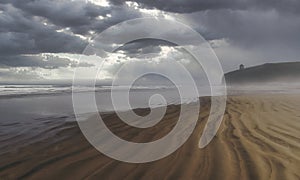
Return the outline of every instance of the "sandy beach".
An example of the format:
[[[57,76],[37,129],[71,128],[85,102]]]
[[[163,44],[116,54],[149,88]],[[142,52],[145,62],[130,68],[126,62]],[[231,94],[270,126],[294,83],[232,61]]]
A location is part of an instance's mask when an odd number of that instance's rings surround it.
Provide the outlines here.
[[[185,144],[169,156],[157,161],[141,164],[131,164],[114,160],[100,153],[90,145],[82,134],[76,122],[66,122],[52,128],[47,129],[47,133],[56,130],[53,135],[31,143],[25,142],[19,136],[9,139],[1,138],[1,143],[5,144],[5,141],[13,141],[17,144],[27,144],[19,147],[14,145],[6,146],[0,155],[0,179],[119,179],[247,179],[284,179],[295,180],[300,179],[300,95],[293,95],[276,94],[272,95],[245,95],[228,97],[226,111],[220,128],[216,136],[210,144],[202,150],[197,147],[209,113],[210,104],[207,98],[202,98],[200,116],[196,127],[192,135]],[[176,124],[180,106],[173,105],[168,107],[167,113],[162,121],[153,127],[145,129],[132,128],[122,123],[114,113],[107,113],[103,115],[106,125],[121,138],[135,142],[149,142],[160,138],[166,135]],[[136,112],[141,115],[149,113],[147,109],[137,109]],[[39,136],[43,136],[42,132]]]

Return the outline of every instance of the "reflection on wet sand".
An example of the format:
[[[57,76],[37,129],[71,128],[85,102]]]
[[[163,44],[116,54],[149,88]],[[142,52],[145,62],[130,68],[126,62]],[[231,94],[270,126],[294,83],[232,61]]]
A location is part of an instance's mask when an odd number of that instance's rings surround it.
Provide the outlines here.
[[[300,155],[300,97],[296,95],[251,95],[247,96],[232,96],[228,98],[226,112],[221,126],[216,136],[210,144],[203,149],[198,149],[198,143],[209,113],[209,100],[202,97],[200,115],[196,128],[191,136],[185,144],[169,156],[160,160],[148,163],[140,164],[125,163],[108,158],[93,148],[82,135],[76,122],[63,121],[64,117],[60,117],[64,123],[55,124],[53,120],[42,120],[49,124],[49,128],[29,139],[25,139],[21,136],[16,136],[9,138],[5,138],[5,134],[1,134],[0,179],[30,178],[35,179],[81,179],[85,178],[98,179],[227,179],[299,179]],[[117,114],[107,113],[103,115],[106,124],[115,134],[124,139],[136,142],[149,142],[160,138],[169,133],[176,123],[179,113],[179,106],[172,105],[167,108],[167,114],[161,122],[151,128],[143,129],[133,128],[128,126],[118,119]],[[147,115],[148,109],[137,109],[136,112],[141,115]]]

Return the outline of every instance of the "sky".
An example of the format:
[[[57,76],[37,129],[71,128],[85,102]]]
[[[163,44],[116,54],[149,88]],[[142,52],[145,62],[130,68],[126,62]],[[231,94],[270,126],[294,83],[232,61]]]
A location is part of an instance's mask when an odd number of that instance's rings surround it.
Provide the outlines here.
[[[248,67],[267,63],[300,61],[300,1],[296,0],[170,0],[134,0],[130,1],[112,0],[0,0],[0,82],[16,83],[29,82],[50,82],[56,80],[72,79],[76,67],[87,77],[91,69],[96,70],[101,60],[97,56],[92,54],[80,59],[80,56],[97,35],[112,26],[124,21],[136,18],[150,17],[163,18],[179,21],[191,27],[203,36],[211,46],[216,54],[225,72],[236,70],[241,63]],[[193,58],[178,45],[160,40],[146,39],[128,43],[114,52],[105,54],[105,65],[98,77],[103,81],[111,79],[120,66],[128,63],[127,75],[122,78],[129,78],[139,71],[149,69],[160,69],[164,71],[171,71],[177,73],[176,69],[171,68],[169,63],[174,60],[183,64],[191,73],[194,77],[199,78],[203,76]],[[144,28],[135,28],[132,33],[144,31]],[[177,33],[177,31],[171,32],[159,32],[159,26],[156,33]],[[110,47],[116,44],[105,44]]]

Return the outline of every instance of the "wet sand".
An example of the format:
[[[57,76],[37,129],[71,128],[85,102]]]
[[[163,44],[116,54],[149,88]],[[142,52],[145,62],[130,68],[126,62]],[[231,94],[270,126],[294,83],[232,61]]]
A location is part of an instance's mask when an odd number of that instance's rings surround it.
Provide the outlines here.
[[[226,112],[220,128],[216,136],[210,144],[202,150],[197,147],[209,113],[210,104],[207,98],[201,99],[201,112],[196,128],[191,136],[185,144],[169,156],[160,160],[142,164],[133,164],[117,161],[105,156],[93,148],[82,135],[76,122],[66,122],[58,127],[52,127],[61,130],[46,138],[41,138],[41,141],[31,143],[18,141],[18,137],[6,141],[15,141],[26,145],[17,148],[13,146],[5,147],[6,151],[2,151],[0,155],[0,179],[15,179],[19,178],[28,179],[226,179],[230,180],[235,179],[300,179],[300,95],[280,95],[264,95],[232,96],[228,98]],[[115,114],[107,114],[103,115],[106,125],[121,138],[135,142],[149,142],[160,138],[167,134],[176,124],[180,108],[174,105],[169,106],[165,118],[156,126],[143,130],[130,127],[120,121]],[[135,111],[141,115],[147,114],[149,110],[139,109]],[[6,143],[2,139],[1,143]]]

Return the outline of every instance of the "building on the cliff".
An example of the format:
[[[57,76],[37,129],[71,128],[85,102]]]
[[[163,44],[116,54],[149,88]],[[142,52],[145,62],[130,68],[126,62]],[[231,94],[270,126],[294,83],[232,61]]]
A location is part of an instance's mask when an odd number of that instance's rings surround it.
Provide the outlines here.
[[[245,67],[242,63],[239,68],[240,70],[244,70],[245,68]]]

